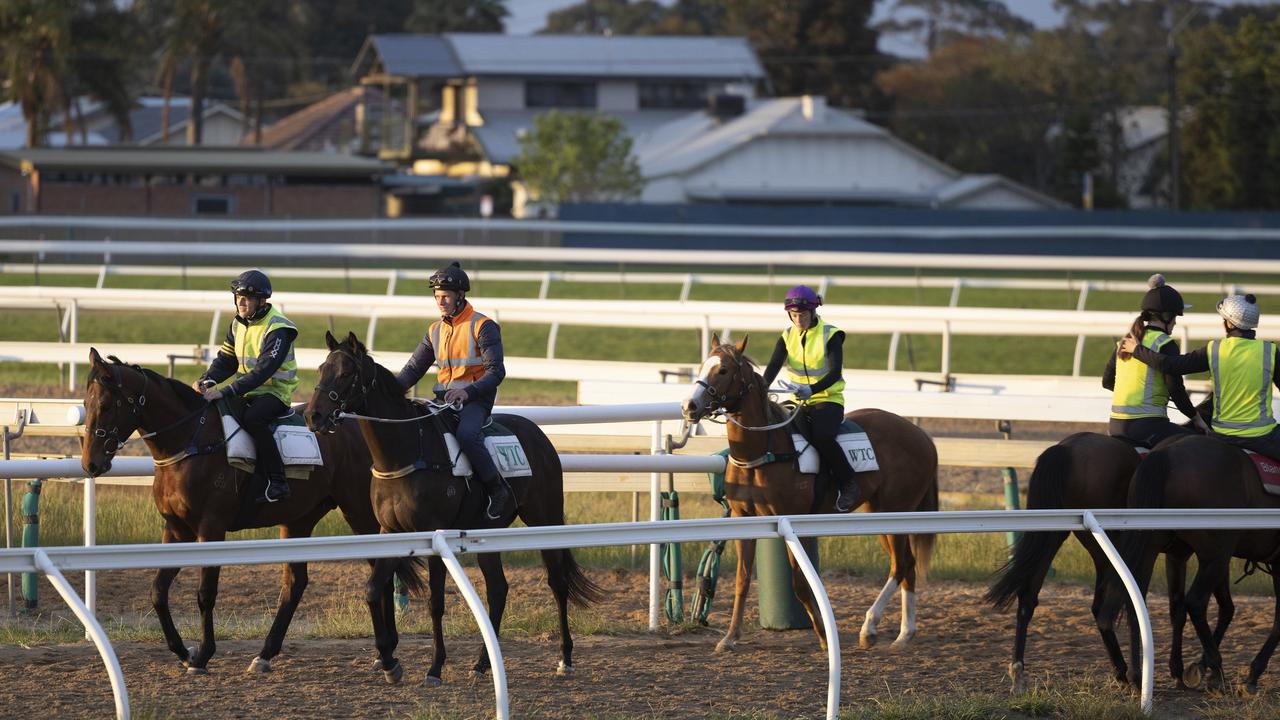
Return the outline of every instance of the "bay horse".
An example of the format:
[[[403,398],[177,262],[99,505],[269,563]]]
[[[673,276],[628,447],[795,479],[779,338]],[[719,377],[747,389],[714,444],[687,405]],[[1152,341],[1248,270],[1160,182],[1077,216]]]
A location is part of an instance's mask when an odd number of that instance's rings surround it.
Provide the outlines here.
[[[358,426],[373,458],[372,498],[374,511],[383,533],[506,527],[518,517],[529,526],[564,525],[563,475],[558,452],[537,425],[522,416],[500,414],[493,417],[519,438],[533,475],[508,479],[517,503],[515,513],[494,521],[484,515],[486,500],[479,484],[454,475],[451,457],[440,434],[429,425],[433,419],[405,396],[392,372],[375,362],[352,332],[342,343],[326,332],[329,354],[320,368],[320,378],[305,415],[309,428],[322,434],[341,430],[343,411],[361,412]],[[583,607],[603,599],[603,591],[585,575],[568,549],[541,550],[549,585],[557,605],[562,655],[556,674],[572,674],[572,643],[567,612],[568,601]],[[388,682],[398,682],[405,671],[393,654],[398,643],[391,582],[396,559],[376,560],[368,582],[366,599],[371,612],[381,667]],[[438,555],[427,558],[434,657],[423,683],[439,685],[446,654],[443,636],[444,586],[446,571]],[[496,633],[500,630],[508,589],[500,553],[479,553],[476,558],[484,578],[490,618]],[[491,664],[483,646],[472,671],[476,676],[487,672]]]
[[[1207,619],[1208,599],[1215,589],[1229,584],[1230,562],[1234,556],[1246,560],[1246,567],[1260,567],[1271,575],[1277,604],[1270,633],[1250,666],[1244,689],[1256,693],[1259,676],[1265,671],[1280,637],[1280,569],[1272,566],[1280,555],[1280,528],[1258,530],[1229,528],[1221,529],[1136,531],[1123,534],[1116,546],[1145,596],[1158,552],[1172,541],[1185,543],[1197,559],[1198,568],[1186,595],[1187,611],[1204,651],[1205,684],[1212,690],[1225,687],[1218,646],[1222,637],[1210,630]],[[1255,466],[1242,450],[1210,436],[1193,436],[1159,445],[1139,466],[1129,489],[1128,506],[1134,508],[1257,508],[1280,509],[1280,497],[1264,492]],[[1115,617],[1128,597],[1117,576],[1111,584],[1102,613]],[[1141,648],[1133,607],[1129,606],[1133,665],[1140,668]]]
[[[717,334],[703,364],[694,390],[681,406],[685,420],[691,424],[722,410],[729,418],[727,429],[730,454],[725,477],[725,495],[733,516],[793,515],[834,511],[835,488],[820,489],[817,475],[800,473],[791,436],[780,407],[770,401],[762,378],[746,354],[747,337],[737,344],[721,343]],[[898,415],[877,409],[859,409],[845,415],[863,428],[871,439],[880,470],[855,474],[864,503],[871,512],[938,511],[937,454],[931,438],[921,429]],[[927,572],[935,540],[934,534],[880,535],[880,543],[890,554],[891,566],[888,580],[866,615],[860,633],[860,646],[866,650],[877,643],[877,623],[897,588],[902,589],[902,620],[894,647],[904,647],[916,633],[915,608],[917,578]],[[731,650],[739,638],[755,553],[755,540],[737,540],[737,567],[733,608],[727,631],[716,647],[717,651]],[[813,594],[791,553],[793,590],[811,619],[821,647],[826,650],[825,630]],[[787,459],[774,462],[753,463],[771,452]],[[817,538],[802,539],[806,552],[813,556]]]
[[[1116,508],[1126,507],[1130,482],[1141,460],[1133,445],[1116,437],[1090,432],[1074,433],[1046,450],[1038,457],[1027,487],[1027,509]],[[1068,536],[1068,532],[1024,532],[1014,544],[1010,559],[1000,570],[984,598],[998,610],[1008,610],[1016,597],[1017,603],[1014,655],[1008,670],[1014,693],[1023,693],[1026,687],[1024,660],[1028,629],[1038,602],[1039,594],[1052,562]],[[1117,680],[1123,683],[1131,680],[1111,617],[1101,612],[1114,568],[1091,533],[1077,530],[1074,534],[1093,560],[1096,584],[1091,609]],[[1175,541],[1166,548],[1166,566],[1173,640],[1169,663],[1170,674],[1183,686],[1182,632],[1187,615],[1184,591],[1187,561],[1191,548]],[[1215,637],[1222,638],[1235,610],[1228,587],[1224,584],[1215,590],[1220,609]]]
[[[231,531],[280,525],[281,538],[310,537],[319,520],[336,507],[356,534],[372,534],[380,529],[370,501],[370,455],[358,434],[352,431],[319,437],[324,463],[305,480],[293,480],[291,497],[271,504],[257,504],[249,494],[249,474],[231,467],[227,461],[219,409],[185,384],[111,356],[109,363],[93,348],[89,354],[90,365],[84,401],[86,416],[81,465],[92,478],[109,471],[116,453],[135,430],[141,432],[155,462],[152,498],[164,521],[162,543],[221,541]],[[152,603],[169,649],[174,652],[190,674],[204,674],[215,650],[214,613],[221,568],[201,567],[197,598],[203,633],[198,648],[185,646],[170,612],[169,590],[181,568],[158,569],[152,588]],[[280,652],[283,639],[309,580],[306,562],[286,563],[275,617],[261,650],[251,663],[248,672],[269,672],[271,660]]]

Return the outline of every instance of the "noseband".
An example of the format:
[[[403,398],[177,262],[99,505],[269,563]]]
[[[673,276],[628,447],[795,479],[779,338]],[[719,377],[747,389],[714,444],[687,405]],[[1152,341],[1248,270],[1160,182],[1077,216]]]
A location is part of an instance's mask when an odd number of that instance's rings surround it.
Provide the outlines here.
[[[119,439],[118,425],[113,425],[109,431],[101,427],[93,428],[86,426],[86,431],[96,437],[104,440],[104,454],[111,459],[126,443]],[[143,383],[142,389],[136,397],[125,395],[124,399],[129,405],[136,420],[135,426],[140,426],[141,422],[138,416],[145,407],[146,403],[146,398],[145,394],[148,380],[146,373],[142,373]],[[112,373],[118,388],[124,393],[124,386],[119,373],[119,365],[111,365]],[[104,387],[108,387],[105,381],[100,377],[96,379]],[[122,400],[116,399],[114,404],[118,407],[122,406]]]
[[[740,358],[730,355],[734,365],[734,370],[740,385],[739,392],[731,398],[726,393],[722,393],[709,383],[700,378],[694,384],[701,386],[714,404],[708,407],[708,411],[713,414],[721,411],[730,412],[735,412],[742,401],[755,385],[754,378],[748,379],[743,377],[743,370],[744,366]],[[727,356],[720,354],[722,361]]]

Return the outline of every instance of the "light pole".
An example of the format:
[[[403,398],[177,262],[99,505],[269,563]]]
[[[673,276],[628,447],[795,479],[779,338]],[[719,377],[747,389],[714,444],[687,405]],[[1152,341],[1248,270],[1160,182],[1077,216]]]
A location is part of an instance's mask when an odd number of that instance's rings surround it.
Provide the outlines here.
[[[1167,36],[1168,117],[1167,148],[1170,183],[1170,209],[1176,211],[1180,209],[1180,179],[1178,129],[1177,78],[1177,61],[1179,53],[1176,43],[1176,36],[1199,11],[1201,6],[1196,5],[1179,20],[1171,26]]]

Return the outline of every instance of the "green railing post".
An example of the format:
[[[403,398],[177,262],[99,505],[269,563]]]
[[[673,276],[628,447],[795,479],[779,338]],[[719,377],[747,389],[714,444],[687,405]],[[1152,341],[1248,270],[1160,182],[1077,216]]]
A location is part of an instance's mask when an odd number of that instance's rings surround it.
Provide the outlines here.
[[[42,479],[33,479],[27,483],[27,490],[21,501],[21,512],[23,517],[22,548],[32,548],[39,547],[39,499],[42,488]],[[33,611],[37,608],[38,600],[38,587],[39,575],[35,573],[23,573],[21,581],[21,590],[24,601],[24,610]]]
[[[1001,471],[1003,482],[1005,505],[1005,510],[1020,510],[1020,494],[1016,469],[1012,467],[1003,467]],[[1010,439],[1012,431],[1011,422],[1006,420],[997,421],[997,428],[1003,435],[1006,440]],[[1011,531],[1006,533],[1007,544],[1011,550],[1021,533]]]

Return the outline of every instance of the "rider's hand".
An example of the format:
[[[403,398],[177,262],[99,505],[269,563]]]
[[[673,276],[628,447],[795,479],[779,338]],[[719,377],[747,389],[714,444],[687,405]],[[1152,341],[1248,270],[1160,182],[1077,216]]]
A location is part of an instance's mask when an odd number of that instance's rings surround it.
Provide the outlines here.
[[[219,389],[210,388],[210,389],[203,391],[202,395],[205,400],[210,402],[220,400],[223,396],[223,392]]]
[[[797,384],[792,392],[797,400],[805,400],[811,397],[813,393],[811,386],[803,384]]]
[[[1137,340],[1130,335],[1126,335],[1120,345],[1120,350],[1123,352],[1132,354],[1137,345]]]
[[[1196,428],[1203,433],[1208,434],[1210,430],[1206,422],[1199,414],[1192,417],[1192,422],[1195,428]]]
[[[455,404],[453,403],[465,404],[468,398],[466,390],[459,388],[454,388],[446,391],[443,397],[444,402],[448,404]]]
[[[192,389],[199,393],[204,394],[204,388],[202,385],[202,379],[196,379],[191,385]]]

